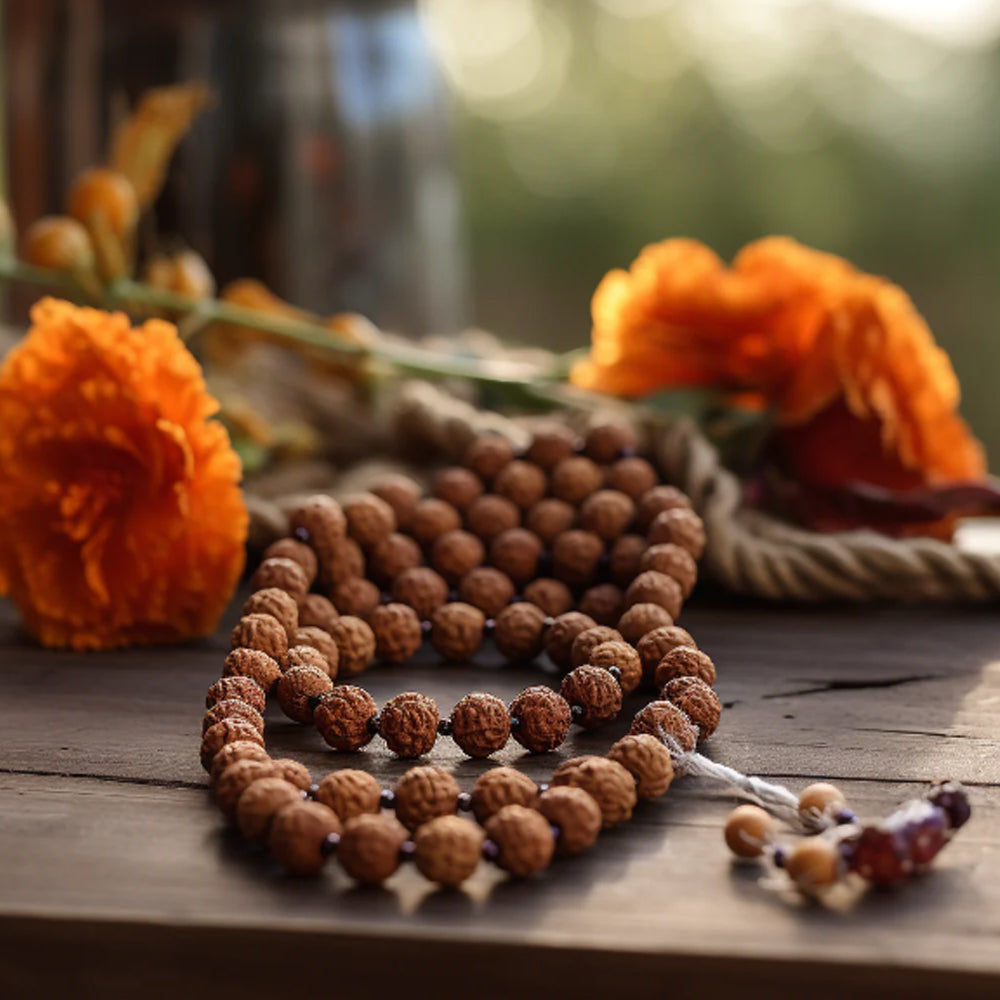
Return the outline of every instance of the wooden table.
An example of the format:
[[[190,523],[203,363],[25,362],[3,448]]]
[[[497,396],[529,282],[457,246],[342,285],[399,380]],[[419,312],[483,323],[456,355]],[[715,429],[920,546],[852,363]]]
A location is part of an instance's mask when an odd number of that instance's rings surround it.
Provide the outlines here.
[[[994,609],[801,609],[694,601],[683,622],[717,661],[726,714],[707,750],[715,759],[798,786],[818,777],[836,780],[862,815],[881,816],[933,778],[954,777],[970,785],[975,815],[930,874],[895,892],[872,892],[847,912],[780,897],[758,883],[759,869],[732,864],[721,840],[721,824],[733,801],[694,779],[680,780],[663,800],[641,806],[634,821],[603,836],[590,855],[554,865],[541,879],[513,883],[484,865],[462,892],[437,891],[408,868],[379,890],[353,888],[335,865],[318,881],[288,879],[227,831],[210,803],[197,755],[204,690],[218,674],[227,644],[225,630],[203,645],[87,655],[42,651],[23,638],[9,606],[0,615],[0,997],[251,997],[278,989],[294,997],[498,997],[615,996],[705,997],[1000,996],[1000,624]],[[366,679],[377,699],[411,687],[434,695],[447,710],[460,694],[479,686],[507,697],[539,677],[538,668],[507,669],[488,656],[476,669],[440,666],[427,657],[418,667],[374,669]],[[317,775],[346,761],[327,751],[316,733],[271,716],[269,746],[305,761]],[[439,758],[468,786],[487,764],[466,759],[446,740]],[[377,746],[357,759],[388,782],[408,767]],[[543,781],[560,755],[522,758],[511,748],[500,755]],[[626,726],[572,739],[565,754],[603,750]]]

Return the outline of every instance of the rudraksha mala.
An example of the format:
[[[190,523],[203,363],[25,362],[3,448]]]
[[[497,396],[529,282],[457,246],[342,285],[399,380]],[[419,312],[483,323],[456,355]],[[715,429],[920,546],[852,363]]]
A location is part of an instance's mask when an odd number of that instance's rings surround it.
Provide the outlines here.
[[[408,859],[437,884],[459,885],[485,857],[519,878],[544,869],[555,855],[577,854],[592,845],[599,832],[629,819],[638,800],[664,795],[681,763],[721,720],[714,662],[675,621],[693,587],[706,539],[701,521],[682,492],[661,482],[652,464],[635,454],[631,431],[611,425],[594,428],[581,444],[561,426],[538,433],[520,457],[503,437],[488,434],[473,441],[461,466],[439,471],[427,498],[415,482],[398,475],[341,504],[323,494],[306,500],[290,516],[291,535],[269,546],[251,581],[253,591],[233,632],[223,677],[208,692],[201,753],[221,810],[249,839],[268,844],[274,857],[293,873],[316,873],[333,852],[347,873],[361,882],[381,882]],[[358,751],[379,735],[400,758],[422,758],[440,738],[450,738],[470,757],[489,757],[513,739],[531,753],[552,751],[564,742],[572,724],[594,729],[616,718],[624,696],[642,684],[659,692],[635,716],[629,733],[601,756],[587,755],[562,762],[543,786],[509,766],[490,769],[465,794],[450,773],[434,765],[414,766],[389,790],[357,768],[334,771],[317,784],[296,761],[270,759],[263,742],[265,699],[273,695],[289,719],[314,726],[334,751]],[[542,684],[524,690],[508,704],[486,692],[469,693],[442,720],[434,700],[419,692],[400,693],[381,706],[353,679],[375,661],[405,663],[427,637],[444,660],[469,661],[490,635],[506,659],[528,662],[543,653],[565,673],[558,692]],[[828,884],[852,866],[875,882],[887,864],[874,847],[874,827],[835,839],[811,838],[789,853],[775,846],[773,821],[765,811],[742,806],[727,823],[726,840],[740,856],[767,856],[809,889]],[[925,800],[918,863],[928,860],[960,824],[964,792],[949,785]],[[844,803],[826,792],[826,800],[804,804],[831,827],[853,828]],[[469,810],[481,826],[457,813]]]

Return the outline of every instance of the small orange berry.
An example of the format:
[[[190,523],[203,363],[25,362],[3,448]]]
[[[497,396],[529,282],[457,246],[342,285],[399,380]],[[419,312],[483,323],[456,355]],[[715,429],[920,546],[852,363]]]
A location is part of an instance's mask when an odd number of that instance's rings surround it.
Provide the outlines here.
[[[121,238],[130,236],[139,218],[140,210],[134,187],[125,175],[107,168],[94,168],[81,174],[70,189],[68,199],[69,214],[91,228],[95,216],[101,215],[106,225],[115,236]]]
[[[94,252],[90,237],[85,227],[75,219],[64,216],[47,216],[37,220],[26,231],[22,240],[22,256],[25,261],[35,266],[54,270],[78,272],[90,270],[94,267]]]
[[[727,845],[734,854],[742,858],[755,858],[761,855],[765,846],[773,840],[776,830],[775,820],[765,810],[755,805],[746,804],[737,807],[730,814],[725,825],[724,834]]]

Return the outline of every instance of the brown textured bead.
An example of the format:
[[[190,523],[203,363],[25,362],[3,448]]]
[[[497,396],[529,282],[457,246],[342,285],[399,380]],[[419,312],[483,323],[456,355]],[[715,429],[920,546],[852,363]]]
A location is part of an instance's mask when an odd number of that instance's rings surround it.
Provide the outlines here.
[[[403,663],[410,659],[422,644],[423,635],[420,620],[415,611],[404,603],[386,603],[375,608],[368,619],[375,636],[375,656],[379,661],[391,663]]]
[[[579,529],[571,529],[558,536],[552,544],[552,575],[573,587],[584,587],[590,585],[596,577],[600,560],[604,553],[604,544],[598,535]]]
[[[301,791],[306,791],[311,787],[312,783],[310,772],[301,762],[288,758],[279,758],[272,761],[272,765],[275,775],[292,784]]]
[[[361,493],[346,500],[343,504],[343,511],[346,518],[348,534],[364,549],[369,549],[392,533],[396,528],[395,514],[392,507],[373,493]]]
[[[231,632],[231,645],[233,649],[242,648],[258,650],[270,656],[280,667],[284,667],[287,657],[288,641],[284,628],[278,620],[269,614],[256,613],[242,617]]]
[[[306,544],[294,538],[287,537],[275,541],[265,549],[262,555],[262,561],[274,558],[287,558],[299,564],[306,576],[309,587],[315,580],[318,573],[318,560],[314,551]]]
[[[711,686],[716,682],[716,669],[710,657],[702,651],[690,646],[682,645],[674,648],[662,657],[656,668],[654,679],[655,687],[661,688],[673,679],[680,677],[698,677]]]
[[[614,584],[606,583],[597,585],[586,590],[581,597],[578,610],[592,617],[600,626],[614,626],[618,621],[624,609],[624,595],[621,589]]]
[[[405,827],[392,816],[385,814],[363,814],[345,821],[336,853],[337,859],[346,873],[352,878],[364,884],[377,884],[389,878],[400,865],[400,849],[409,836]]]
[[[263,745],[252,741],[237,740],[226,744],[217,752],[212,759],[209,773],[212,783],[216,782],[223,771],[232,764],[242,760],[248,760],[270,762],[270,757]]]
[[[573,642],[571,648],[570,660],[571,666],[576,667],[590,663],[590,655],[593,649],[606,642],[623,642],[623,636],[614,628],[598,625],[578,633]]]
[[[318,649],[308,645],[297,645],[290,648],[288,656],[288,669],[299,667],[310,667],[318,669],[328,676],[331,676],[329,659]],[[336,665],[332,676],[336,677]]]
[[[514,585],[507,575],[494,567],[480,566],[463,575],[459,585],[459,595],[462,601],[478,608],[489,618],[494,618],[509,604],[515,593]]]
[[[546,616],[557,617],[572,609],[574,603],[572,593],[565,584],[552,578],[539,578],[528,584],[523,591],[524,599],[540,608]]]
[[[651,799],[665,794],[673,780],[674,770],[670,753],[661,740],[654,736],[643,733],[632,735],[627,735],[616,742],[609,750],[607,756],[627,769],[634,776],[638,798]]]
[[[627,425],[607,423],[593,427],[586,435],[584,445],[585,454],[599,464],[606,465],[621,457],[624,453],[634,450],[636,446],[635,432]]]
[[[273,763],[269,758],[257,759],[243,758],[232,763],[219,773],[214,783],[213,794],[216,804],[225,817],[231,821],[235,819],[237,804],[242,794],[252,783],[265,777],[276,777]]]
[[[236,648],[227,655],[224,665],[224,677],[245,677],[254,681],[266,692],[271,692],[281,673],[281,667],[275,659],[261,650],[245,648]]]
[[[298,616],[298,627],[315,627],[328,632],[331,625],[339,616],[339,612],[330,600],[321,594],[309,594],[299,603]]]
[[[556,853],[563,856],[575,855],[591,848],[602,828],[602,813],[595,799],[585,789],[569,785],[548,788],[539,798],[536,808],[559,832],[556,841]]]
[[[254,727],[261,734],[264,730],[264,720],[260,712],[243,701],[235,699],[227,699],[217,703],[207,710],[203,719],[202,734],[206,732],[208,728],[226,718],[241,719]]]
[[[461,527],[461,516],[456,508],[442,500],[431,497],[419,501],[412,516],[409,530],[411,535],[423,546],[429,546],[438,536]]]
[[[690,499],[683,493],[675,487],[667,485],[656,485],[640,497],[637,506],[636,518],[638,527],[643,531],[647,531],[657,515],[666,510],[679,509],[691,509]]]
[[[405,692],[395,696],[385,703],[381,713],[379,731],[391,751],[401,758],[412,758],[422,756],[433,748],[437,735],[437,729],[440,718],[436,703],[432,698],[417,692]]]
[[[431,618],[431,641],[436,651],[446,660],[454,662],[462,662],[471,659],[482,645],[485,626],[485,617],[479,609],[463,602],[451,602],[443,605],[434,612]]]
[[[514,877],[527,877],[547,867],[554,853],[555,839],[549,823],[538,811],[517,805],[507,805],[486,822],[486,834],[498,847],[496,863]]]
[[[392,594],[395,600],[411,606],[421,620],[429,620],[437,609],[447,602],[448,596],[448,586],[446,581],[435,571],[427,567],[417,567],[403,572],[393,581]]]
[[[336,592],[337,588],[344,583],[365,576],[366,564],[364,554],[359,544],[352,538],[344,538],[331,544],[327,558],[321,567],[322,580],[332,592]]]
[[[509,499],[522,510],[527,510],[544,497],[547,489],[547,479],[543,470],[532,463],[520,460],[512,460],[496,476],[493,483],[493,488],[496,493]]]
[[[622,688],[606,670],[595,666],[583,665],[575,668],[563,679],[560,690],[562,697],[573,707],[578,707],[583,710],[573,718],[582,728],[596,728],[612,720],[617,716],[622,704]]]
[[[242,615],[246,616],[257,613],[268,614],[278,620],[284,628],[289,645],[294,643],[298,624],[298,605],[296,600],[290,593],[275,587],[258,590],[252,594],[243,605]]]
[[[673,625],[673,619],[667,610],[658,604],[644,603],[639,603],[633,605],[624,611],[618,623],[618,629],[628,643],[636,645],[645,634],[658,628]]]
[[[381,601],[381,593],[376,585],[364,577],[355,577],[343,581],[335,586],[332,592],[333,599],[342,616],[349,616],[359,618],[366,618]],[[335,627],[336,622],[330,626],[328,631],[333,634]]]
[[[236,810],[236,821],[241,833],[249,839],[262,842],[266,841],[274,816],[285,806],[302,801],[302,792],[294,785],[280,777],[264,776],[248,785],[238,799]]]
[[[642,678],[642,669],[640,657],[634,648],[626,642],[613,641],[603,643],[592,649],[589,658],[590,665],[609,670],[613,667],[619,671],[619,683],[625,695],[638,688]]]
[[[691,676],[673,678],[664,687],[661,695],[663,699],[671,702],[683,711],[697,728],[699,742],[712,736],[719,724],[722,708],[720,700],[712,688],[700,678]]]
[[[537,753],[553,750],[565,741],[572,718],[570,706],[562,696],[545,686],[532,686],[519,693],[508,707],[512,722],[512,730],[515,740],[529,751]]]
[[[631,498],[618,490],[604,489],[594,493],[586,499],[580,507],[579,518],[580,527],[597,535],[606,542],[612,541],[624,533],[631,523],[635,513],[635,505]]]
[[[512,528],[499,534],[491,543],[489,553],[491,565],[507,574],[517,585],[523,585],[535,577],[538,565],[543,549],[540,539],[531,532],[522,528]]]
[[[670,543],[678,545],[690,553],[695,560],[699,560],[704,552],[707,540],[704,525],[700,517],[693,510],[673,509],[658,514],[648,529],[648,541],[652,544]]]
[[[232,718],[227,718],[213,724],[204,732],[200,752],[202,766],[208,771],[216,753],[225,745],[240,740],[244,740],[257,743],[263,746],[263,736],[254,726],[244,720]]]
[[[330,694],[323,698],[314,713],[313,721],[322,738],[337,751],[355,751],[368,744],[374,736],[374,729],[369,723],[377,713],[377,706],[369,693],[363,689],[352,685],[337,685]]]
[[[525,527],[537,535],[543,543],[550,545],[558,536],[572,527],[576,520],[577,513],[576,508],[562,500],[550,497],[541,500],[530,508],[525,514]]]
[[[492,494],[485,494],[472,502],[464,513],[468,529],[488,543],[504,531],[519,526],[521,517],[519,508],[511,501],[506,498]]]
[[[582,632],[596,627],[596,622],[588,616],[578,611],[571,611],[555,618],[544,634],[543,640],[545,651],[556,666],[564,671],[572,667],[572,647],[576,639]]]
[[[377,780],[367,772],[355,769],[341,769],[325,776],[319,783],[314,798],[329,807],[344,821],[359,815],[379,812],[381,805],[381,788]]]
[[[608,572],[613,582],[620,587],[626,588],[638,573],[642,555],[647,547],[647,541],[643,536],[634,534],[625,534],[618,538],[611,546],[608,551]]]
[[[375,636],[367,622],[359,617],[344,614],[334,623],[330,634],[337,646],[339,655],[339,675],[344,676],[351,676],[363,671],[372,660],[375,653]]]
[[[510,731],[510,716],[505,703],[494,695],[476,692],[466,695],[454,706],[450,718],[450,731],[452,738],[462,751],[471,757],[484,758],[506,746]]]
[[[266,694],[264,690],[256,681],[249,677],[237,676],[230,676],[222,678],[211,686],[206,695],[206,708],[210,708],[221,701],[235,699],[243,701],[261,713],[266,705]]]
[[[288,872],[298,875],[314,875],[321,871],[326,859],[323,847],[325,839],[328,835],[341,832],[341,821],[333,810],[318,802],[298,802],[286,806],[277,812],[271,824],[268,842],[270,853]]]
[[[327,631],[316,626],[303,626],[298,629],[296,640],[296,646],[311,649],[320,654],[325,664],[323,668],[333,679],[338,675],[340,658],[339,649],[332,635]],[[317,666],[322,665],[300,650],[298,657],[299,661],[297,665],[304,665],[309,664]],[[340,616],[331,623],[330,627],[334,628]],[[290,649],[289,654],[289,665],[293,663]]]
[[[653,570],[666,574],[674,579],[679,585],[685,599],[690,595],[696,583],[698,574],[696,562],[689,552],[677,545],[669,543],[662,543],[648,547],[640,559],[640,569],[644,571]]]
[[[450,583],[457,584],[465,574],[483,563],[485,552],[483,544],[477,536],[462,529],[445,532],[437,537],[431,547],[431,562],[435,569]]]
[[[423,562],[423,556],[420,547],[414,539],[407,535],[395,531],[376,543],[369,552],[368,569],[372,579],[384,585],[389,584],[400,574],[409,569],[420,566]]]
[[[476,779],[471,792],[471,801],[473,812],[477,820],[482,824],[504,807],[513,804],[534,808],[539,795],[539,789],[536,783],[527,775],[513,767],[501,766],[485,772]]]
[[[290,515],[289,522],[292,534],[304,533],[307,542],[316,554],[319,562],[320,575],[328,580],[327,571],[334,558],[336,544],[345,538],[346,530],[346,520],[339,504],[329,496],[320,494],[309,498],[297,507]]]
[[[573,505],[578,505],[603,485],[603,473],[599,466],[585,456],[572,456],[558,463],[553,469],[550,476],[550,490],[553,496]]]
[[[628,456],[618,460],[608,469],[606,478],[608,487],[621,491],[634,501],[638,501],[644,494],[657,485],[658,476],[653,466],[646,460],[640,457]]]
[[[639,574],[628,587],[625,593],[625,603],[627,607],[642,603],[659,604],[675,619],[680,615],[683,603],[683,594],[679,583],[668,575],[652,570],[648,570]]]
[[[417,504],[423,495],[422,487],[411,478],[400,474],[392,474],[384,478],[371,488],[371,492],[386,502],[393,509],[399,529],[407,530]]]
[[[507,659],[513,661],[531,660],[542,652],[546,618],[544,611],[532,603],[520,602],[508,606],[497,616],[494,637],[498,651]]]
[[[513,458],[513,449],[508,439],[496,434],[482,434],[473,440],[465,452],[462,462],[464,466],[472,470],[485,482],[490,482]]]
[[[395,810],[397,819],[411,830],[439,816],[454,814],[457,810],[457,806],[460,789],[456,780],[449,772],[438,766],[422,766],[409,769],[401,777],[395,787]]]
[[[663,700],[657,700],[649,703],[637,713],[630,728],[629,735],[648,734],[658,739],[669,738],[675,740],[684,752],[694,751],[697,741],[697,733],[692,723],[682,711],[670,702]]]
[[[333,688],[333,683],[325,670],[312,666],[297,666],[289,669],[283,673],[277,684],[276,693],[278,703],[287,717],[302,724],[310,724],[313,720],[313,710],[310,706],[310,698],[317,698],[329,693]]]
[[[567,427],[557,424],[539,429],[533,436],[526,453],[527,459],[546,470],[551,470],[560,462],[574,454],[576,443],[576,435]]]
[[[422,825],[416,832],[414,839],[414,861],[418,869],[428,880],[449,887],[458,886],[474,873],[479,863],[484,835],[482,829],[469,820],[456,816],[440,816]]]
[[[460,511],[465,511],[484,491],[483,483],[475,473],[464,467],[457,466],[443,469],[436,473],[433,479],[431,492],[436,497],[450,504]]]
[[[690,633],[677,625],[666,625],[653,629],[642,636],[636,645],[643,667],[643,681],[649,684],[653,683],[657,667],[663,658],[676,647],[685,645],[696,647],[696,643]]]
[[[309,582],[305,572],[299,563],[287,558],[270,558],[261,563],[251,578],[250,585],[254,591],[274,588],[287,592],[296,604],[309,591]]]
[[[607,758],[594,755],[586,755],[567,760],[558,766],[553,773],[551,783],[553,787],[568,785],[581,788],[593,797],[601,812],[603,829],[608,829],[630,818],[637,799],[634,777],[621,764]]]

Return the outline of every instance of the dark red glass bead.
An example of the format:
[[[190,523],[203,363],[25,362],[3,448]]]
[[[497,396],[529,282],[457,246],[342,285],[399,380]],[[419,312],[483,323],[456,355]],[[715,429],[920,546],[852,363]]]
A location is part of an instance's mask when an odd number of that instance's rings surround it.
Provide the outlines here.
[[[874,885],[887,886],[903,880],[912,870],[913,865],[908,856],[907,845],[899,833],[883,827],[868,826],[861,831],[855,842],[851,868]]]
[[[930,864],[948,840],[948,820],[944,811],[931,803],[924,803],[926,810],[921,810],[925,815],[913,817],[902,829],[902,835],[907,844],[910,858],[916,867],[925,867]]]
[[[942,809],[946,815],[951,829],[956,830],[965,824],[971,816],[971,806],[964,788],[956,781],[947,781],[934,786],[927,795],[927,800]]]

